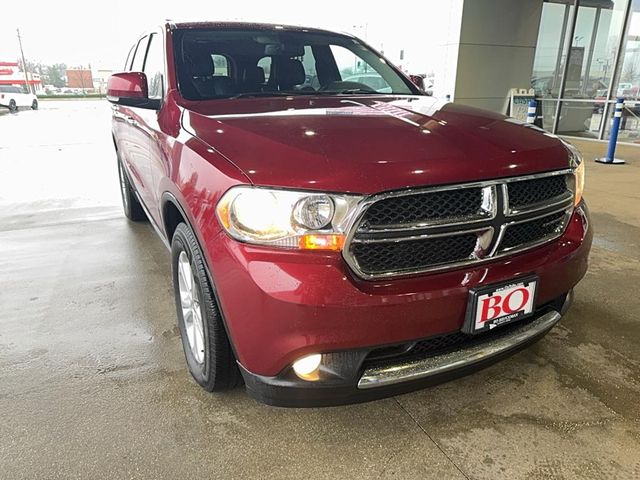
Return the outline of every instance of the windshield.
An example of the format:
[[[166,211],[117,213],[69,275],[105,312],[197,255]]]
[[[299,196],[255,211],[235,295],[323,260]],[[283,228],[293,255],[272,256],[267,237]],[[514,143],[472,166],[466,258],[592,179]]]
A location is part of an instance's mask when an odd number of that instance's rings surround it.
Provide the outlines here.
[[[420,94],[419,90],[399,74],[377,53],[353,38],[336,34],[289,31],[247,30],[190,29],[175,31],[174,36],[179,88],[185,99],[198,100],[259,96],[298,95],[317,95]]]

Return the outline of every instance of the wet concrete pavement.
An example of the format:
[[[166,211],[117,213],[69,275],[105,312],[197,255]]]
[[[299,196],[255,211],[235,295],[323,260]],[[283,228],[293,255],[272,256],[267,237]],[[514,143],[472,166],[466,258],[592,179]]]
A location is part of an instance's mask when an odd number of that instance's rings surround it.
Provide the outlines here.
[[[121,214],[113,149],[109,135],[109,108],[105,101],[42,102],[42,110],[0,115],[0,479],[142,478],[460,478],[475,479],[576,478],[640,478],[640,255],[640,190],[640,147],[620,147],[618,155],[630,161],[626,166],[602,166],[591,161],[606,150],[602,143],[578,142],[587,160],[587,194],[596,231],[589,273],[576,290],[576,303],[560,325],[539,343],[501,363],[466,378],[415,393],[366,404],[315,410],[278,409],[257,404],[240,389],[224,394],[206,394],[188,377],[177,332],[170,280],[169,255],[149,224],[131,225]]]

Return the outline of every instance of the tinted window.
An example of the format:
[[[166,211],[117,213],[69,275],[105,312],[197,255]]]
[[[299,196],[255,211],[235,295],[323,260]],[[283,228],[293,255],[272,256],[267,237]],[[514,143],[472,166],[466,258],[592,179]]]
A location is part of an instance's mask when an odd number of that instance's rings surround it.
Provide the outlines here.
[[[231,76],[231,66],[229,60],[226,56],[217,54],[213,54],[212,58],[214,66],[213,75],[216,76]]]
[[[164,59],[164,52],[162,38],[159,34],[155,33],[151,35],[144,70],[147,77],[149,98],[159,99],[163,97]]]
[[[271,70],[271,64],[272,60],[271,57],[263,57],[258,61],[257,66],[263,70],[265,76],[265,80],[268,81],[269,79],[270,74]]]
[[[341,46],[332,45],[331,50],[336,61],[341,77],[342,81],[357,83],[366,88],[381,92],[391,91],[390,87],[381,75],[376,71],[372,65],[367,62],[350,50]],[[352,88],[359,88],[356,84]]]
[[[420,94],[416,88],[375,52],[351,37],[336,34],[296,31],[184,29],[176,31],[173,37],[179,88],[185,98],[195,100],[233,97],[239,94],[267,96],[282,95],[324,95],[390,93],[399,94]],[[348,77],[358,77],[363,81],[356,81]]]
[[[139,72],[143,70],[144,61],[146,53],[148,41],[148,36],[145,36],[138,42],[135,53],[130,70],[135,72]]]
[[[305,73],[305,80],[303,85],[312,87],[314,90],[318,90],[321,86],[318,79],[316,67],[316,60],[311,46],[307,45],[304,50],[304,55],[299,59],[303,66]]]

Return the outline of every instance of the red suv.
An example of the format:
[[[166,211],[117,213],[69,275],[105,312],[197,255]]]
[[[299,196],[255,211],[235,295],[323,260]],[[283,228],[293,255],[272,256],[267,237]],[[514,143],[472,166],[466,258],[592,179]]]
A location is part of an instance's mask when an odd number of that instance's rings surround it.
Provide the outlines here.
[[[556,324],[572,302],[572,290],[585,273],[592,236],[587,209],[582,199],[584,166],[577,150],[557,137],[501,115],[441,101],[426,95],[381,55],[353,36],[309,28],[243,23],[169,23],[142,36],[132,47],[123,70],[109,79],[108,98],[113,104],[113,130],[125,216],[134,221],[148,219],[170,250],[178,320],[188,367],[195,380],[208,391],[227,389],[244,380],[249,394],[266,403],[287,406],[318,406],[363,401],[420,388],[483,367],[539,339]]]

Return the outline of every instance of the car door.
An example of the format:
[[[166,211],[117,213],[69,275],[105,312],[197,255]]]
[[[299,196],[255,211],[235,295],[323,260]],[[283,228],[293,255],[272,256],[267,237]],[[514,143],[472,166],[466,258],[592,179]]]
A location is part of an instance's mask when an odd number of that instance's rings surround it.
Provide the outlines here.
[[[168,162],[165,151],[162,147],[166,139],[166,134],[162,131],[158,119],[160,110],[146,109],[137,109],[139,128],[145,132],[147,145],[145,152],[146,160],[149,170],[149,181],[153,186],[150,193],[147,205],[152,216],[157,225],[161,225],[160,199],[161,193],[159,189],[160,179],[168,175]],[[158,100],[161,107],[165,94],[165,83],[166,73],[164,39],[163,33],[159,30],[150,33],[148,46],[143,71],[147,78],[149,99]]]
[[[31,106],[30,94],[25,93],[23,89],[19,87],[14,87],[15,90],[16,102],[19,107],[24,107]]]
[[[111,104],[112,114],[112,130],[116,147],[125,166],[128,164],[128,152],[126,151],[127,145],[124,137],[127,133],[127,128],[126,117],[117,104]],[[137,41],[131,46],[122,70],[125,71],[129,71],[131,67],[134,55],[139,41]]]
[[[128,173],[129,178],[133,185],[135,190],[139,192],[142,188],[141,176],[135,158],[140,155],[135,151],[132,126],[133,122],[130,108],[122,105],[112,104],[112,111],[113,127],[119,155],[124,167]],[[146,51],[146,46],[142,46],[143,42],[147,37],[143,37],[135,43],[125,66],[124,71],[132,71],[134,61],[138,52]],[[142,65],[144,53],[141,53],[140,65]]]
[[[117,105],[113,115],[121,119],[120,128],[120,141],[123,149],[121,157],[136,191],[146,208],[155,217],[153,213],[154,206],[153,197],[153,179],[150,171],[148,150],[149,146],[149,132],[143,118],[145,110],[129,106]],[[149,42],[149,35],[145,35],[139,40],[130,69],[135,72],[142,72]]]

